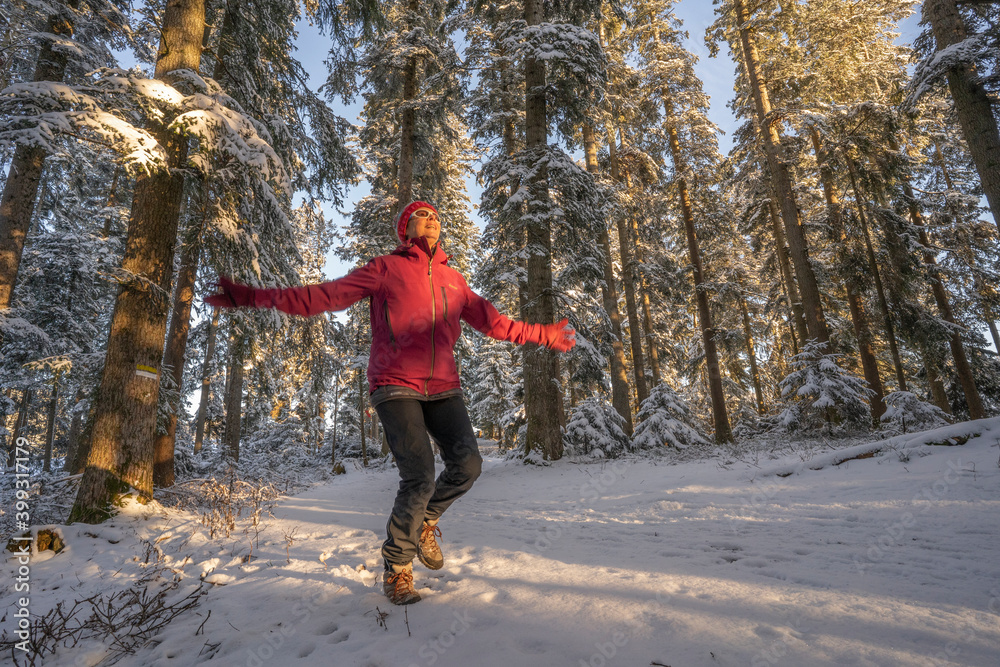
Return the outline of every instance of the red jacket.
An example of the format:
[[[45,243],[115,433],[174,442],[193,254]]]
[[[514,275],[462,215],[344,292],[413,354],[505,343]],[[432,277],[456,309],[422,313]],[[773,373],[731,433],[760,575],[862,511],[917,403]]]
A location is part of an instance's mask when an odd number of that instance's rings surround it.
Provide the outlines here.
[[[253,290],[254,307],[272,307],[290,314],[310,316],[326,311],[340,311],[366,297],[370,298],[372,342],[367,375],[371,392],[383,385],[405,386],[429,396],[460,387],[453,349],[461,333],[461,319],[487,336],[520,344],[528,342],[543,343],[543,325],[513,321],[499,313],[491,303],[473,292],[459,272],[447,265],[448,256],[438,246],[432,258],[425,239],[420,238],[399,247],[389,255],[377,257],[340,279],[320,284],[297,287]]]

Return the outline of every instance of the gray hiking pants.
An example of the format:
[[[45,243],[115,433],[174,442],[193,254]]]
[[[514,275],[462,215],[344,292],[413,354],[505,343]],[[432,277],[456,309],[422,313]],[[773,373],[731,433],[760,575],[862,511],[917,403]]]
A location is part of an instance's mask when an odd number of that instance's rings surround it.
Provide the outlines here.
[[[400,484],[387,526],[387,539],[381,548],[386,567],[410,563],[416,555],[420,529],[424,520],[436,520],[457,499],[468,491],[481,473],[482,460],[462,395],[454,395],[438,400],[419,400],[412,398],[402,398],[381,402],[376,408],[386,433],[388,445],[395,458],[400,476]],[[428,434],[432,435],[440,448],[445,468],[435,481],[434,455]]]

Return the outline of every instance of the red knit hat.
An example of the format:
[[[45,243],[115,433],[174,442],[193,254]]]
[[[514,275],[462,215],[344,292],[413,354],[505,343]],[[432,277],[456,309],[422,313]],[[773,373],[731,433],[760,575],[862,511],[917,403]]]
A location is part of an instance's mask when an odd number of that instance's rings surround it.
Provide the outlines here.
[[[407,227],[411,214],[415,211],[421,208],[427,208],[432,210],[437,214],[437,209],[429,203],[422,201],[414,201],[404,208],[397,221],[397,234],[401,243],[406,243],[406,233]]]

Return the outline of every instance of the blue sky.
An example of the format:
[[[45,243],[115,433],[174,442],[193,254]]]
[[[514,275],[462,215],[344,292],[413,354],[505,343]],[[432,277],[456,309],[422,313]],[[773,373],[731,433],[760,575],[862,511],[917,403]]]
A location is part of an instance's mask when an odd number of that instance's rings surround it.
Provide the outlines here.
[[[731,134],[738,124],[727,104],[733,97],[735,65],[725,48],[716,58],[710,58],[704,42],[705,30],[714,22],[714,6],[706,0],[683,0],[675,6],[675,13],[688,33],[687,48],[699,58],[695,68],[711,101],[709,117],[723,132],[719,139],[720,149],[725,155],[732,145]],[[326,69],[323,62],[327,52],[326,40],[313,26],[303,23],[299,25],[298,57],[310,75],[310,83],[317,87],[326,79]],[[340,277],[351,268],[331,254],[328,258],[325,271],[328,278]],[[910,42],[918,33],[918,16],[913,16],[900,26],[900,42]],[[349,121],[357,123],[362,104],[359,98],[349,107],[335,105],[336,110]],[[368,193],[368,185],[363,183],[351,191],[344,207],[347,212],[353,207],[353,203]],[[347,220],[329,206],[326,215],[340,226]],[[478,203],[479,189],[474,181],[469,181],[468,191],[473,203]],[[473,219],[479,221],[474,211]]]

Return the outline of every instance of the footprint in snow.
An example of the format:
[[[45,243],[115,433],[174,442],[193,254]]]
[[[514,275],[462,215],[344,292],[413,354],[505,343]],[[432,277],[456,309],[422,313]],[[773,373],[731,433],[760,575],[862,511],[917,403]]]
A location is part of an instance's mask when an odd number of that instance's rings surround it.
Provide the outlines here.
[[[351,634],[347,631],[342,631],[338,633],[329,637],[327,641],[328,644],[337,644],[342,643],[348,640]]]
[[[322,625],[317,629],[316,634],[322,636],[331,635],[339,629],[338,625],[335,623],[327,623]]]

